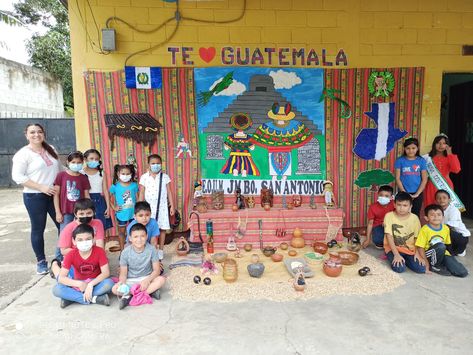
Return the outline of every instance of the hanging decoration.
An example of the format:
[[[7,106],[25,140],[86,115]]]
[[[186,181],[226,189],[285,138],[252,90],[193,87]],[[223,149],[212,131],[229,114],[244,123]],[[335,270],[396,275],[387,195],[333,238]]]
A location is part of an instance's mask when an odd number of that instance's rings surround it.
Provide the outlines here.
[[[379,185],[385,185],[390,183],[394,181],[395,179],[392,173],[386,170],[378,169],[374,169],[372,170],[364,171],[360,173],[355,181],[356,185],[361,188],[370,188],[370,191],[377,191]]]
[[[148,113],[129,113],[125,114],[105,114],[104,116],[106,125],[108,129],[108,134],[111,144],[111,151],[114,151],[114,137],[117,136],[131,139],[136,142],[144,144],[151,148],[156,141],[156,137],[159,133],[160,129],[162,126],[155,118]]]
[[[394,127],[395,107],[395,103],[373,103],[371,111],[364,113],[369,117],[377,124],[377,128],[363,128],[359,133],[357,137],[353,152],[362,159],[369,160],[374,159],[379,161],[386,156],[388,152],[394,148],[394,143],[405,136],[409,132],[398,129]]]
[[[393,92],[395,84],[395,80],[393,74],[388,71],[376,71],[371,73],[368,82],[368,89],[370,94],[375,97],[378,98],[378,97],[385,98],[389,97]]]
[[[340,117],[346,119],[350,118],[352,114],[352,111],[348,103],[335,95],[337,94],[341,94],[341,90],[324,88],[318,102],[323,102],[326,98],[331,99],[340,103]]]

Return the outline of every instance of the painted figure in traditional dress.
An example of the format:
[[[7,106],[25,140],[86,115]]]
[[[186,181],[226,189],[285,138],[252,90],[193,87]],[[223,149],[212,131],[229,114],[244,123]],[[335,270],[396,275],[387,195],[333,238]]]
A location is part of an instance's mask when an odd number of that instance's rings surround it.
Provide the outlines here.
[[[221,173],[226,174],[232,174],[237,177],[240,173],[243,178],[249,175],[254,176],[259,176],[260,173],[253,160],[250,151],[254,149],[254,145],[250,140],[252,136],[244,132],[246,130],[252,126],[252,120],[248,115],[241,113],[236,113],[230,119],[230,124],[233,129],[237,131],[237,132],[230,135],[225,139],[224,146],[225,150],[231,150],[230,155],[225,165],[221,170]]]
[[[268,111],[268,117],[273,121],[263,124],[257,128],[251,140],[255,144],[268,149],[269,155],[269,172],[274,181],[281,176],[284,180],[292,174],[291,151],[308,143],[313,137],[313,133],[301,122],[294,120],[295,114],[290,103],[281,106],[277,103],[273,103],[272,110]]]
[[[182,154],[184,159],[188,153],[189,157],[192,157],[192,154],[189,145],[190,144],[186,142],[184,137],[181,133],[179,136],[179,141],[177,145],[177,151],[176,158],[179,158]]]

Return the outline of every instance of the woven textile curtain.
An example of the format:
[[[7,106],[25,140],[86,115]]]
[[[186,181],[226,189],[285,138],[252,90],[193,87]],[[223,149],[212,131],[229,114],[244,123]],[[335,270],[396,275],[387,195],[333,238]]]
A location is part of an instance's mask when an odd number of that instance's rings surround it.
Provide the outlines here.
[[[420,67],[411,68],[382,68],[376,69],[366,68],[325,70],[325,87],[341,90],[340,97],[350,104],[352,115],[349,119],[340,118],[340,104],[333,100],[325,99],[325,115],[327,162],[327,178],[334,182],[335,194],[340,206],[345,212],[344,226],[359,226],[366,225],[368,207],[375,199],[375,195],[367,189],[360,189],[354,183],[359,174],[364,171],[378,168],[388,170],[394,174],[394,163],[397,157],[402,154],[403,148],[401,139],[382,161],[364,160],[355,155],[352,150],[358,133],[364,128],[372,128],[376,127],[375,123],[363,113],[371,110],[371,103],[382,102],[395,102],[395,126],[409,132],[405,137],[413,136],[419,138],[422,108],[424,68]],[[368,84],[370,74],[375,71],[390,71],[395,79],[395,87],[391,97],[380,100],[369,95]]]
[[[107,72],[87,71],[84,75],[88,109],[88,119],[90,134],[90,145],[101,152],[107,185],[110,186],[113,176],[113,166],[118,163],[125,164],[130,154],[136,159],[139,178],[147,169],[147,156],[153,153],[161,155],[163,162],[163,170],[171,177],[171,188],[177,208],[181,213],[183,219],[179,229],[187,229],[187,217],[191,208],[190,203],[193,192],[193,183],[199,176],[199,160],[195,155],[198,151],[198,143],[196,121],[194,106],[194,88],[193,69],[181,68],[163,68],[162,73],[163,79],[162,88],[149,90],[127,89],[125,85],[125,76],[124,71]],[[114,137],[114,151],[110,150],[110,143],[103,115],[108,113],[149,113],[163,126],[155,144],[150,149],[146,146],[121,137]],[[194,154],[192,158],[176,158],[178,138],[181,133]]]

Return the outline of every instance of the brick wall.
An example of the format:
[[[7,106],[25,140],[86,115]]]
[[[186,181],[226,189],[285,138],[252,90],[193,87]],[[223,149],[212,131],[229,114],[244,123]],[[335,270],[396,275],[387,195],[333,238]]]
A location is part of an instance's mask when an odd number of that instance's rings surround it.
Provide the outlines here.
[[[473,72],[473,57],[461,57],[461,44],[473,44],[473,0],[395,0],[391,1],[365,0],[248,0],[246,16],[239,21],[229,24],[203,24],[184,20],[176,35],[169,44],[134,58],[130,65],[157,66],[171,66],[171,57],[167,50],[167,46],[213,46],[220,48],[225,45],[251,47],[300,47],[313,48],[319,51],[324,48],[334,56],[339,48],[343,48],[348,57],[350,67],[373,67],[426,66],[421,140],[426,150],[439,128],[442,72]],[[117,51],[107,56],[99,54],[86,39],[85,26],[92,40],[97,41],[97,29],[85,0],[78,0],[81,16],[75,2],[69,2],[72,39],[77,138],[79,147],[89,146],[82,72],[87,69],[116,70],[123,68],[125,59],[131,52],[152,47],[171,34],[175,24],[167,25],[158,32],[151,34],[139,33],[122,24],[114,23],[113,27],[117,30]],[[99,28],[103,28],[107,17],[118,16],[143,30],[152,29],[173,15],[175,4],[157,0],[88,0]],[[180,0],[181,13],[185,16],[213,20],[224,20],[237,17],[244,0],[192,1]],[[208,66],[195,53],[191,58],[197,66]]]

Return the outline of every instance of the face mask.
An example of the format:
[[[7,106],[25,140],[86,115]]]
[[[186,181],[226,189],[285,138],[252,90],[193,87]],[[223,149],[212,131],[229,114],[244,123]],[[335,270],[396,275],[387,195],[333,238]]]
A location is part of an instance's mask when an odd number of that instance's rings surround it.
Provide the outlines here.
[[[96,161],[87,161],[87,166],[92,169],[93,169],[97,168],[100,164],[100,162]]]
[[[80,172],[82,170],[83,166],[82,164],[70,163],[69,165],[69,169],[74,172]]]
[[[122,173],[119,177],[121,181],[125,182],[129,182],[131,179],[131,175],[122,175]]]
[[[82,224],[88,224],[92,221],[93,217],[91,216],[87,216],[83,217],[78,217],[78,221]]]
[[[387,197],[379,196],[377,200],[381,205],[386,205],[391,201],[390,198]]]
[[[79,241],[76,243],[78,251],[86,252],[90,250],[91,249],[93,245],[93,241],[91,240],[88,240],[84,241]]]
[[[153,173],[158,173],[161,169],[161,164],[152,164],[151,163],[150,168]]]

